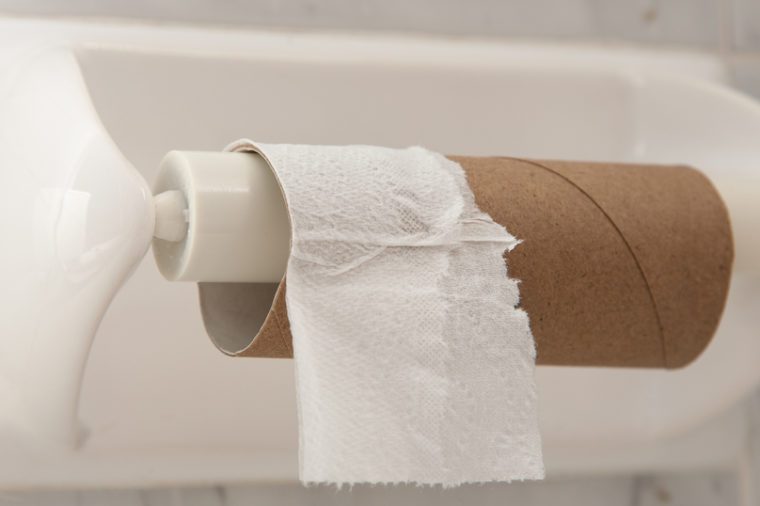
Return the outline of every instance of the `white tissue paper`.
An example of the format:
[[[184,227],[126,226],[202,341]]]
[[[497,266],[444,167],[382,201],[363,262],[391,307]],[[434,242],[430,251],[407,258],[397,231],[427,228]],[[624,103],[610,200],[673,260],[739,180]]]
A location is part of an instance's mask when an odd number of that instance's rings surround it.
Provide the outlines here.
[[[227,149],[259,151],[275,170],[291,213],[292,249],[287,271],[286,301],[293,339],[299,419],[300,477],[303,482],[344,485],[370,483],[458,484],[543,478],[544,473],[536,413],[535,348],[526,313],[518,308],[518,282],[508,278],[503,255],[520,242],[478,209],[461,166],[439,154],[420,148],[398,149],[364,146],[267,145],[241,140]]]

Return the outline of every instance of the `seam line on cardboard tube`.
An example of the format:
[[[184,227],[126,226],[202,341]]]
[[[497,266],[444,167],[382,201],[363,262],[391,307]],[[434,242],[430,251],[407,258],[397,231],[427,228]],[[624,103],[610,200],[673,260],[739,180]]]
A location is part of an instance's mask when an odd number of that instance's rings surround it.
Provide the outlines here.
[[[587,192],[580,186],[569,178],[545,165],[535,161],[519,158],[505,157],[500,158],[515,160],[544,170],[562,179],[582,193],[606,218],[616,231],[628,250],[645,284],[654,313],[660,337],[660,341],[662,353],[663,367],[668,367],[667,352],[664,335],[664,329],[657,304],[652,289],[645,272],[635,252],[623,233],[612,218],[598,202]]]

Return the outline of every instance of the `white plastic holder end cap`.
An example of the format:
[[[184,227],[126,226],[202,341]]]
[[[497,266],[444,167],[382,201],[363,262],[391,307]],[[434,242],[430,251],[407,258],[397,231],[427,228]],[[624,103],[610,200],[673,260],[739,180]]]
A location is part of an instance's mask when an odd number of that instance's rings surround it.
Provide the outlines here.
[[[284,196],[274,173],[265,159],[254,153],[171,151],[162,161],[154,187],[156,219],[153,247],[154,256],[162,276],[172,281],[219,282],[279,282],[285,274],[290,248],[290,223]]]

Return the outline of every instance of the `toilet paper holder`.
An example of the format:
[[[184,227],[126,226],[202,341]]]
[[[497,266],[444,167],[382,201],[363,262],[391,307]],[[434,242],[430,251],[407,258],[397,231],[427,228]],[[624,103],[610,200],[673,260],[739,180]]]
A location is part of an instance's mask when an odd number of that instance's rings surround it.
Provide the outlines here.
[[[164,158],[155,185],[156,224],[153,245],[154,256],[161,272],[168,280],[199,282],[202,312],[208,333],[221,350],[231,355],[285,357],[292,356],[292,349],[277,344],[290,341],[289,329],[281,332],[283,319],[287,320],[283,279],[289,253],[290,227],[286,203],[274,172],[263,157],[257,153],[172,151]],[[698,356],[708,343],[714,327],[698,339],[686,340],[667,357],[665,346],[642,350],[629,335],[626,343],[620,330],[603,346],[597,342],[581,346],[555,335],[557,330],[542,332],[544,321],[558,318],[544,307],[534,303],[533,315],[529,309],[536,335],[538,363],[558,365],[594,365],[648,367],[682,367]],[[756,216],[760,216],[760,205],[755,196],[760,194],[760,183],[726,179],[713,181],[725,203],[732,220],[733,241],[736,245],[735,271],[760,273],[760,240],[754,232]],[[220,305],[233,296],[239,305],[247,301],[252,306],[269,305],[268,313],[260,307],[251,310],[261,315],[237,325]],[[532,274],[522,269],[523,289],[530,287]],[[722,308],[722,302],[716,310],[715,325]],[[716,288],[725,291],[728,283],[726,274],[725,286]],[[609,315],[599,313],[600,322]],[[224,320],[223,330],[215,324]],[[511,231],[511,223],[502,223]],[[529,293],[524,303],[531,303]],[[466,158],[461,162],[467,170]],[[470,171],[471,184],[475,175]],[[730,270],[730,258],[725,267]]]

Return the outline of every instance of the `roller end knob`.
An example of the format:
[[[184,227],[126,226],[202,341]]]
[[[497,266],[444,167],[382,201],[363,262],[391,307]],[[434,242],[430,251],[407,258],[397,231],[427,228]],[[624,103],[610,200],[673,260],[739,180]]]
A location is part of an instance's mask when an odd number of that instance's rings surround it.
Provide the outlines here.
[[[281,280],[286,270],[290,243],[290,225],[286,204],[275,175],[264,158],[253,153],[171,151],[162,161],[154,187],[156,216],[153,249],[158,268],[166,279],[174,281],[215,282],[244,282],[275,283]]]

